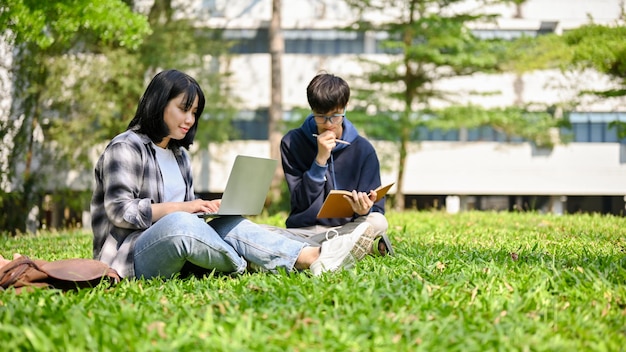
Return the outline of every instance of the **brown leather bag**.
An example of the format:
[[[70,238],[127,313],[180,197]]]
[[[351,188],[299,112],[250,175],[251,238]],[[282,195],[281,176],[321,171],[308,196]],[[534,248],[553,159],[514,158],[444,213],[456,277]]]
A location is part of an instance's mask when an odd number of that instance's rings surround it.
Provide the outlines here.
[[[45,288],[54,288],[64,290],[93,287],[104,281],[111,285],[118,283],[120,278],[117,272],[104,263],[93,259],[76,258],[53,261],[33,260],[26,256],[21,256],[4,265],[0,269],[0,292],[13,286],[18,293],[24,290],[29,290],[36,287]]]

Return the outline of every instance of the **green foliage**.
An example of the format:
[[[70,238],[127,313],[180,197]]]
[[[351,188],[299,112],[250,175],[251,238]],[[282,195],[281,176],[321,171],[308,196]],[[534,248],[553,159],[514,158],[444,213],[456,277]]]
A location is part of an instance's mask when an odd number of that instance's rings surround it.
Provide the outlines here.
[[[368,101],[375,92],[400,101],[410,110],[414,110],[413,102],[428,104],[433,97],[444,98],[450,93],[434,90],[433,83],[444,78],[472,74],[476,72],[491,72],[498,69],[498,64],[505,51],[505,47],[500,41],[490,40],[481,40],[474,36],[468,26],[472,22],[493,20],[492,16],[484,13],[472,12],[452,14],[447,10],[461,1],[409,0],[405,1],[380,1],[382,8],[396,8],[399,14],[395,20],[375,24],[363,21],[358,22],[351,28],[378,30],[388,34],[388,39],[382,41],[382,48],[391,54],[397,54],[388,64],[364,59],[365,64],[370,66],[367,76],[368,82],[375,86],[358,97]],[[360,12],[372,11],[375,5],[368,1],[348,1]],[[380,110],[388,110],[388,106],[376,106]],[[386,89],[377,89],[377,84],[383,84]],[[375,103],[382,100],[374,98]]]
[[[514,107],[487,109],[476,106],[469,105],[467,106],[455,106],[431,112],[435,118],[425,120],[424,125],[431,129],[454,130],[460,127],[469,129],[489,126],[511,138],[518,137],[531,141],[542,147],[551,147],[554,143],[549,129],[570,126],[568,119],[557,119],[548,111],[534,111],[523,108]]]
[[[203,149],[210,143],[221,142],[235,137],[237,132],[231,125],[232,119],[236,112],[237,100],[231,97],[228,81],[230,74],[227,69],[221,67],[221,62],[227,62],[228,50],[234,43],[222,39],[222,31],[218,29],[202,28],[194,27],[194,23],[188,19],[177,19],[172,16],[176,10],[170,1],[157,0],[149,13],[149,20],[153,30],[152,34],[145,39],[139,54],[142,72],[155,73],[162,69],[175,68],[183,71],[194,77],[203,89],[207,103],[196,134],[195,140]]]
[[[19,192],[11,211],[7,216],[19,224],[18,230],[24,231],[25,218],[41,193],[52,183],[66,181],[55,179],[51,176],[83,159],[85,143],[73,143],[77,140],[94,144],[94,140],[82,137],[90,134],[69,135],[83,126],[77,123],[60,126],[59,120],[69,120],[84,117],[84,108],[94,98],[82,96],[76,112],[70,108],[63,109],[59,107],[65,100],[71,105],[76,102],[64,84],[76,76],[63,76],[71,70],[62,68],[60,62],[68,66],[75,62],[83,63],[79,53],[100,54],[102,48],[134,49],[139,46],[143,37],[150,32],[146,19],[142,15],[134,14],[126,4],[120,1],[96,0],[35,1],[21,0],[7,0],[0,5],[0,30],[5,40],[13,49],[13,59],[10,71],[14,91],[11,110],[5,132],[13,136],[13,145],[10,151],[8,167],[0,170],[3,177],[12,181],[17,186],[9,191]],[[98,72],[98,64],[87,68],[86,73]],[[84,75],[77,77],[89,81],[90,76]],[[48,170],[51,166],[57,167],[56,172]],[[55,134],[63,136],[56,141]],[[62,74],[53,78],[52,73]],[[49,109],[53,105],[57,110]]]
[[[593,24],[589,24],[565,32],[561,36],[554,34],[539,37],[535,39],[522,38],[512,43],[511,60],[511,66],[521,71],[559,67],[564,70],[578,70],[593,69],[609,76],[621,87],[607,90],[586,92],[582,90],[582,94],[593,94],[605,97],[613,97],[626,95],[626,29],[624,25],[609,26]]]
[[[549,35],[534,37],[523,37],[511,42],[495,40],[478,40],[467,27],[469,23],[491,21],[494,17],[481,11],[478,5],[476,12],[460,13],[445,12],[459,1],[414,0],[398,1],[355,1],[348,1],[358,12],[364,14],[377,8],[382,11],[392,8],[398,9],[397,20],[381,24],[360,21],[351,28],[385,31],[389,36],[382,46],[391,54],[397,54],[389,63],[367,59],[361,60],[368,72],[366,82],[355,76],[352,81],[360,83],[354,90],[354,109],[385,124],[385,130],[371,133],[386,136],[391,139],[413,138],[415,129],[420,126],[450,130],[483,126],[490,126],[510,136],[519,136],[536,144],[548,146],[554,142],[550,136],[550,130],[568,125],[567,119],[555,119],[548,111],[551,107],[526,106],[483,109],[476,106],[455,106],[455,92],[437,90],[434,83],[445,78],[482,72],[510,71],[519,73],[550,68],[593,67],[608,74],[625,74],[624,66],[618,61],[626,58],[624,27],[613,27],[590,25],[566,32],[563,36]],[[452,107],[436,111],[429,110],[429,103],[434,99],[450,102]],[[612,96],[623,94],[623,88],[594,93]],[[520,5],[525,1],[502,1]],[[491,2],[485,1],[478,4],[486,4]],[[375,111],[368,114],[363,111]]]
[[[623,24],[611,26],[595,24],[591,23],[565,32],[561,35],[553,34],[541,36],[536,38],[524,37],[513,41],[510,45],[508,59],[503,66],[520,73],[541,69],[559,68],[563,71],[581,71],[592,69],[604,74],[611,78],[615,86],[608,89],[598,90],[579,90],[579,96],[592,95],[607,99],[626,96],[626,28]],[[626,132],[623,121],[612,121],[609,126],[616,128],[619,138],[626,138]],[[576,102],[569,103],[575,106]]]
[[[613,121],[608,124],[609,129],[610,128],[615,128],[617,132],[617,136],[621,139],[626,138],[626,122],[622,121]]]
[[[354,270],[311,277],[305,273],[283,274],[246,274],[234,277],[211,275],[200,278],[125,281],[111,289],[103,286],[66,293],[44,290],[17,295],[10,291],[0,294],[0,339],[5,350],[192,351],[438,351],[579,350],[612,351],[621,350],[626,340],[623,321],[626,304],[626,228],[623,217],[582,214],[557,216],[528,213],[486,213],[473,212],[451,215],[440,212],[388,213],[390,224],[389,234],[396,247],[396,257],[368,258],[358,263]],[[64,232],[14,238],[0,237],[1,254],[9,258],[14,251],[48,260],[91,256],[91,235],[86,232]],[[279,222],[277,218],[258,218],[262,222]]]
[[[622,85],[626,85],[626,26],[606,26],[591,24],[563,33],[563,39],[566,45],[573,49],[571,64],[581,68],[593,68],[603,73],[613,77],[619,79]]]
[[[10,118],[2,123],[2,133],[14,136],[14,146],[11,150],[9,169],[2,168],[0,177],[16,180],[14,213],[9,215],[18,224],[24,224],[24,217],[37,201],[37,195],[52,189],[64,189],[66,180],[62,177],[55,177],[61,170],[93,168],[94,154],[102,144],[124,130],[133,116],[147,80],[162,69],[177,68],[195,76],[203,88],[208,102],[196,138],[202,148],[210,142],[220,142],[236,134],[230,123],[236,101],[224,98],[230,94],[220,64],[229,44],[221,42],[219,31],[197,30],[191,21],[174,19],[171,1],[157,0],[153,6],[149,16],[133,13],[125,1],[60,0],[50,1],[6,0],[0,6],[0,29],[5,38],[15,49],[11,70],[15,94]],[[17,230],[24,231],[23,225]]]
[[[0,210],[5,216],[0,217],[0,234],[9,229],[20,229],[25,227],[24,218],[18,218],[9,215],[13,214],[15,208],[19,206],[21,200],[20,195],[16,193],[6,192],[0,190]]]
[[[386,111],[381,111],[374,115],[369,114],[361,109],[351,110],[347,114],[351,122],[358,128],[360,132],[367,136],[368,139],[398,141],[400,133],[400,126],[398,122],[398,113]],[[418,127],[418,123],[414,123],[411,128],[412,130]]]
[[[384,61],[362,59],[366,74],[362,77],[353,78],[355,85],[352,103],[356,110],[366,111],[369,115],[382,114],[385,122],[394,121],[398,128],[388,130],[397,132],[399,160],[397,186],[401,190],[409,141],[415,137],[415,128],[423,124],[424,118],[436,119],[440,114],[427,114],[428,110],[436,100],[450,102],[453,106],[458,92],[438,89],[436,83],[447,78],[471,75],[480,72],[500,72],[507,55],[507,44],[500,40],[481,40],[470,29],[470,24],[494,21],[495,17],[486,12],[484,5],[499,2],[486,0],[475,2],[475,6],[464,10],[456,6],[465,2],[464,0],[385,0],[381,1],[349,0],[348,4],[355,10],[359,19],[350,29],[364,31],[379,31],[389,35],[381,44],[383,50],[389,54]],[[375,23],[367,19],[370,12],[377,12],[386,18]],[[536,136],[532,131],[514,131],[516,135]],[[402,193],[396,205],[397,209],[403,209]],[[520,127],[529,125],[521,124],[507,124],[507,127]],[[456,118],[446,120],[447,124],[460,121]],[[512,115],[504,118],[509,119],[520,115]]]
[[[133,49],[138,47],[144,37],[149,31],[146,21],[142,16],[132,13],[131,9],[121,0],[65,0],[47,1],[25,0],[3,0],[0,6],[0,31],[7,36],[9,43],[19,46],[24,44],[44,50],[52,50],[60,52],[71,49],[82,40],[88,39],[81,44],[94,44],[106,46],[114,44]]]
[[[563,70],[577,70],[594,69],[613,78],[622,86],[626,85],[626,27],[622,25],[612,26],[589,24],[565,32],[561,35],[552,34],[535,37],[522,37],[510,43],[507,62],[503,65],[508,69],[520,72],[524,72],[541,69],[559,68]],[[619,89],[614,89],[595,93],[605,96],[618,96],[626,94],[623,87]]]
[[[433,110],[429,109],[421,112],[422,116],[409,119],[412,140],[419,140],[418,128],[423,126],[430,130],[455,131],[462,129],[475,129],[485,127],[491,127],[495,130],[506,135],[509,139],[520,138],[530,141],[541,147],[553,147],[551,128],[570,128],[571,124],[567,118],[555,118],[553,111],[534,111],[529,108],[522,108],[514,107],[486,109],[475,105],[457,105],[441,109]],[[391,112],[382,112],[372,115],[360,110],[350,111],[350,120],[366,135],[371,139],[398,141],[401,127],[398,122],[399,114]],[[560,142],[566,142],[563,137]]]
[[[48,88],[41,92],[43,101],[50,102],[46,110],[46,118],[42,123],[47,140],[51,142],[58,154],[64,156],[70,163],[70,167],[77,169],[91,168],[93,161],[93,146],[108,140],[125,129],[134,114],[137,103],[143,91],[143,73],[138,69],[141,65],[139,56],[130,54],[127,50],[116,48],[101,48],[102,53],[97,55],[81,54],[67,54],[60,58],[52,58],[48,60],[49,74],[44,85]]]
[[[572,59],[572,53],[561,36],[551,34],[536,37],[524,36],[509,43],[506,58],[502,64],[502,68],[505,70],[521,73],[529,72],[535,70],[539,70],[555,68],[564,68],[565,63]]]

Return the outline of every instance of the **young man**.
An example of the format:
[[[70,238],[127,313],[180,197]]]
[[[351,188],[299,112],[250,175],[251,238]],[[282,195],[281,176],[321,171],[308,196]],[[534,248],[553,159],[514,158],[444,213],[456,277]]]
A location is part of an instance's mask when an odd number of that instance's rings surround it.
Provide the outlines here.
[[[286,229],[273,229],[288,236],[301,239],[313,244],[319,244],[334,236],[351,233],[358,225],[366,222],[373,226],[377,235],[370,254],[377,255],[393,254],[392,246],[386,234],[388,223],[384,215],[385,199],[375,202],[376,194],[375,189],[381,185],[379,161],[375,150],[369,141],[359,135],[356,129],[346,117],[346,109],[350,96],[350,89],[346,81],[332,74],[322,73],[314,77],[307,87],[307,98],[312,112],[300,127],[290,131],[282,138],[281,145],[282,165],[290,193],[291,210],[286,222]],[[348,197],[354,214],[347,218],[317,218],[318,213],[327,195],[332,189],[352,191],[352,196]]]

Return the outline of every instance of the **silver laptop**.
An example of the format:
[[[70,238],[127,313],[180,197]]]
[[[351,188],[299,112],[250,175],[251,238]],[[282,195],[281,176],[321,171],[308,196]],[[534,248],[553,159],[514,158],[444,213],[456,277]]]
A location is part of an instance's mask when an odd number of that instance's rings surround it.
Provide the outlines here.
[[[238,155],[231,170],[222,198],[219,210],[213,213],[195,213],[201,217],[210,217],[224,215],[257,215],[261,213],[277,166],[277,160],[257,157]]]

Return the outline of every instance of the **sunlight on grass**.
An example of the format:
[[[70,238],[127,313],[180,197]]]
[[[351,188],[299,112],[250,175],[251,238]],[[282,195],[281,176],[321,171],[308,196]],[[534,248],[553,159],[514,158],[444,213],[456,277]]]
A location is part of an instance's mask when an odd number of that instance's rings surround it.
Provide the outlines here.
[[[286,351],[392,351],[579,350],[621,350],[626,341],[626,222],[622,217],[591,215],[552,216],[529,213],[490,213],[472,212],[454,215],[437,212],[389,213],[390,234],[396,248],[396,257],[366,258],[353,270],[312,277],[306,273],[284,274],[247,274],[236,277],[216,276],[189,279],[125,281],[112,288],[103,287],[66,293],[45,290],[19,295],[7,291],[0,295],[0,339],[7,350],[66,350]],[[1,254],[6,257],[16,252],[47,260],[91,256],[91,235],[83,230],[13,238],[1,237]],[[258,217],[255,221],[280,225],[284,217]]]

